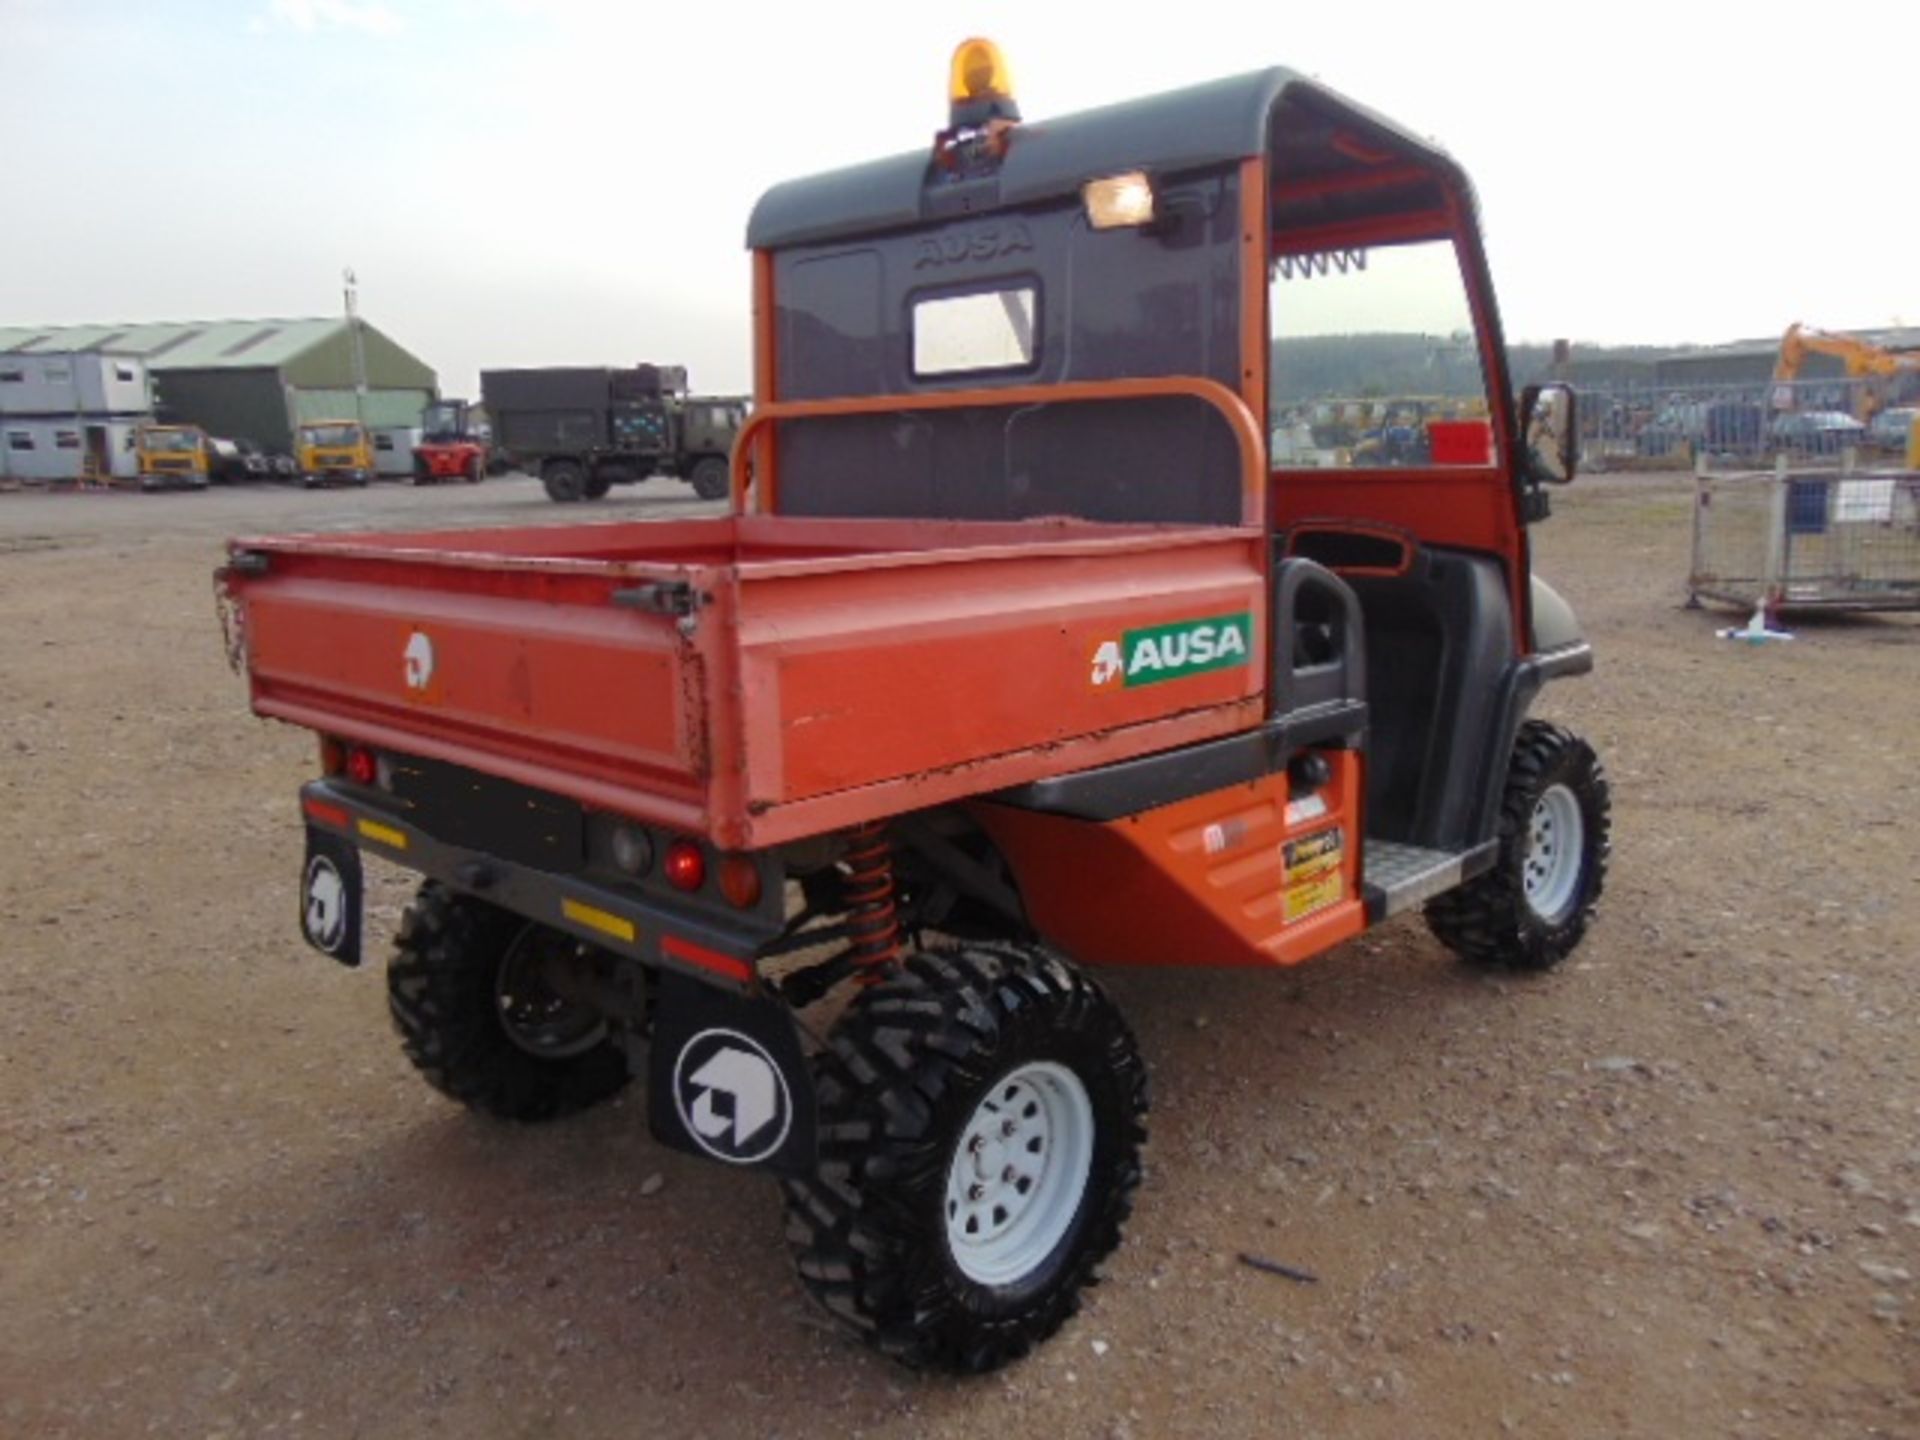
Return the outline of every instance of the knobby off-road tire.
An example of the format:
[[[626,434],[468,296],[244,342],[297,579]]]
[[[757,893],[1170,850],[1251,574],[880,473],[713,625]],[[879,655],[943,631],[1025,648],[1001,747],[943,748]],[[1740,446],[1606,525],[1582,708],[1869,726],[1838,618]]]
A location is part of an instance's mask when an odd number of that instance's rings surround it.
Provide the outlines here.
[[[623,1050],[604,1022],[539,984],[537,970],[538,946],[578,944],[566,936],[428,881],[403,916],[388,969],[389,1009],[408,1057],[435,1089],[474,1110],[512,1121],[542,1121],[573,1114],[615,1094],[630,1075]]]
[[[826,1308],[873,1347],[913,1367],[961,1373],[985,1372],[1025,1354],[1073,1315],[1100,1262],[1116,1247],[1140,1179],[1148,1081],[1133,1036],[1094,982],[1039,947],[980,942],[958,949],[910,955],[898,973],[854,999],[816,1063],[820,1159],[812,1179],[787,1181],[788,1235],[803,1283]]]
[[[1499,855],[1492,869],[1461,887],[1429,901],[1424,914],[1435,936],[1464,959],[1477,965],[1517,970],[1545,970],[1562,961],[1582,939],[1602,892],[1610,850],[1610,791],[1604,768],[1591,746],[1570,731],[1532,719],[1522,726],[1511,758],[1498,820]]]

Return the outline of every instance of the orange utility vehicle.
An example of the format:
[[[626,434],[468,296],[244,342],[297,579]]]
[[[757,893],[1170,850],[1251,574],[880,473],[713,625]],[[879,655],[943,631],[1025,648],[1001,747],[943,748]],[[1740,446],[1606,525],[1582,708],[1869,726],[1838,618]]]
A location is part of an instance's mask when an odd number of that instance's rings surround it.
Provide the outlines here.
[[[969,41],[954,58],[951,124],[927,150],[770,190],[752,214],[757,405],[733,455],[733,509],[723,518],[474,531],[235,539],[222,575],[256,712],[318,731],[321,775],[305,785],[304,934],[335,959],[358,962],[362,849],[425,875],[387,968],[391,1011],[410,1059],[443,1093],[494,1116],[546,1120],[605,1099],[645,1066],[652,1127],[665,1144],[781,1175],[801,1281],[857,1334],[909,1364],[989,1370],[1058,1328],[1118,1237],[1139,1180],[1148,1084],[1133,1037],[1090,973],[1103,965],[1288,967],[1419,905],[1441,941],[1475,963],[1538,970],[1565,957],[1587,928],[1608,857],[1608,788],[1590,747],[1528,714],[1541,685],[1592,663],[1568,606],[1531,575],[1526,528],[1573,466],[1572,393],[1552,385],[1514,401],[1468,179],[1429,142],[1283,69],[1023,127],[997,50]],[[1272,468],[1268,408],[1302,398],[1270,365],[1277,336],[1353,334],[1422,275],[1458,313],[1440,333],[1470,342],[1484,443],[1430,446],[1417,466]]]

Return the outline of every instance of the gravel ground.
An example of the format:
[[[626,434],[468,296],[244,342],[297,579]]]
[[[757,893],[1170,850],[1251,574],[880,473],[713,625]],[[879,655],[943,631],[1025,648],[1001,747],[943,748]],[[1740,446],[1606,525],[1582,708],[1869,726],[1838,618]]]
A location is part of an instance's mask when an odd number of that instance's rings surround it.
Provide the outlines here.
[[[485,1124],[438,1098],[407,1069],[388,1026],[379,976],[335,971],[297,939],[295,786],[312,768],[307,735],[253,720],[221,655],[208,578],[226,533],[324,526],[531,523],[563,519],[525,479],[450,490],[0,498],[0,1212],[0,1433],[9,1436],[1162,1436],[1920,1436],[1920,1057],[1911,962],[1920,909],[1911,778],[1920,762],[1920,627],[1905,617],[1807,623],[1797,644],[1746,648],[1712,638],[1725,617],[1679,609],[1689,505],[1677,476],[1583,481],[1537,533],[1540,568],[1578,605],[1601,658],[1594,677],[1550,690],[1544,711],[1592,737],[1616,783],[1616,864],[1601,921],[1571,962],[1545,978],[1488,978],[1463,970],[1409,917],[1292,973],[1119,973],[1110,980],[1156,1075],[1150,1173],[1129,1238],[1078,1320],[1026,1364],[970,1384],[911,1376],[841,1338],[812,1313],[787,1268],[775,1188],[655,1147],[638,1096],[547,1130]],[[653,481],[588,514],[699,512],[682,488]],[[381,949],[410,888],[399,872],[372,874],[369,948]],[[1237,1264],[1245,1250],[1312,1271],[1302,1285]]]

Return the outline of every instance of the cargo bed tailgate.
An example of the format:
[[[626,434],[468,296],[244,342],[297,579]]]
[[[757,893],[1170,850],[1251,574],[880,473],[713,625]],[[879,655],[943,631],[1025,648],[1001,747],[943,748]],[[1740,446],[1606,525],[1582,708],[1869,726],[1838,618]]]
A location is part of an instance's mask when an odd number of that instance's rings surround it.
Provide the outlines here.
[[[911,522],[732,517],[726,519],[413,535],[236,540],[223,583],[239,606],[255,711],[345,738],[462,765],[743,848],[816,833],[1256,725],[1266,676],[1263,533],[1237,527],[1129,527],[1070,522]]]

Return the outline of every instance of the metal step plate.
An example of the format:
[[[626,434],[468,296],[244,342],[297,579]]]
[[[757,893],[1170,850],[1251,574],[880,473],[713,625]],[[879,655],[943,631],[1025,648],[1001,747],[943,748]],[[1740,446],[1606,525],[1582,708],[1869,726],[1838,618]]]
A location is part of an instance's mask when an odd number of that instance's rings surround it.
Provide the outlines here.
[[[1427,848],[1370,838],[1365,842],[1363,879],[1369,915],[1375,922],[1403,912],[1487,869],[1498,848],[1493,842],[1461,853]]]

